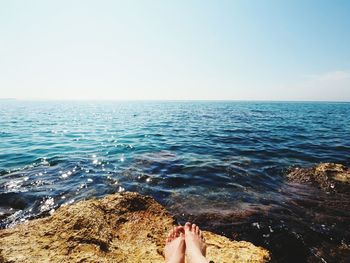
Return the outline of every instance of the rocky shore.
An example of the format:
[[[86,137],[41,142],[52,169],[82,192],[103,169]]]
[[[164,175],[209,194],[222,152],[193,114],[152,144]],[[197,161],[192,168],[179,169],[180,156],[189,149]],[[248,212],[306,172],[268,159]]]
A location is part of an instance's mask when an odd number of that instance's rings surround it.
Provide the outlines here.
[[[331,163],[323,163],[313,167],[305,168],[292,168],[287,174],[280,190],[285,197],[284,203],[288,209],[277,208],[272,205],[253,210],[251,209],[229,214],[205,214],[192,217],[185,214],[186,220],[193,220],[201,226],[216,233],[224,233],[227,237],[204,231],[208,246],[207,258],[213,262],[300,262],[350,262],[350,238],[348,229],[350,205],[350,169],[344,165]],[[126,192],[106,196],[101,199],[93,199],[61,207],[49,217],[29,221],[11,228],[0,230],[0,263],[32,262],[164,262],[163,254],[164,242],[167,233],[176,222],[172,215],[162,206],[150,197],[131,192]],[[249,240],[249,242],[235,240]]]
[[[94,199],[60,207],[54,214],[46,218],[37,219],[0,231],[0,262],[6,263],[19,262],[120,262],[126,263],[147,262],[164,262],[163,253],[164,241],[167,233],[176,222],[167,210],[150,197],[140,195],[136,193],[127,192],[110,195],[98,200]],[[222,236],[209,232],[204,232],[208,244],[207,257],[214,262],[269,262],[270,254],[267,250],[244,241],[234,241]]]
[[[304,183],[312,185],[317,187],[329,193],[349,193],[350,187],[350,169],[342,164],[328,163],[322,163],[314,167],[308,168],[295,168],[288,174],[287,178],[291,181],[299,183]]]

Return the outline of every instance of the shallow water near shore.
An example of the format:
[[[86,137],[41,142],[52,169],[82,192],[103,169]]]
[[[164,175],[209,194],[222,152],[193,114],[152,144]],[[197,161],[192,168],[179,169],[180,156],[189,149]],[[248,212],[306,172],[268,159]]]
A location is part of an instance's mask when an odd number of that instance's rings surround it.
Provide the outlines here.
[[[322,162],[335,162],[350,166],[350,103],[224,102],[46,102],[0,101],[0,226],[4,228],[34,218],[50,214],[61,205],[121,191],[134,191],[152,196],[171,211],[181,223],[190,220],[199,224],[204,228],[234,238],[248,240],[272,250],[277,262],[302,262],[308,260],[314,262],[335,262],[318,251],[333,251],[334,247],[347,247],[350,243],[350,212],[346,206],[335,205],[339,200],[335,197],[310,186],[286,182],[285,177],[288,170],[297,166],[307,167]],[[348,205],[350,201],[348,195],[342,195],[340,199]],[[344,259],[347,255],[339,252],[339,257]],[[284,257],[288,251],[289,258]]]

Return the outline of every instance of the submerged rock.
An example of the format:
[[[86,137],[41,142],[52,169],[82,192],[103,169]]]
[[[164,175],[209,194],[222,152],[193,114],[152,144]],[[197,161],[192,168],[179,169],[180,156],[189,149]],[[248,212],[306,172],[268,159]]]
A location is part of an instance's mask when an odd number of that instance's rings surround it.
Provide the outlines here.
[[[309,183],[318,187],[328,192],[335,193],[335,192],[344,193],[348,192],[350,189],[350,169],[344,165],[332,163],[323,163],[311,168],[296,168],[290,172],[286,177],[291,181],[299,183]]]
[[[143,196],[139,194],[129,192],[110,195],[102,199],[83,201],[67,206],[63,206],[51,216],[46,218],[33,220],[19,225],[13,228],[5,229],[0,231],[0,262],[127,262],[164,262],[163,254],[164,241],[167,233],[175,223],[171,215],[159,204],[150,197]],[[208,243],[207,258],[215,262],[267,262],[270,258],[269,252],[248,242],[240,241],[232,241],[227,238],[205,231],[204,234]]]
[[[322,262],[350,262],[350,248],[349,221],[350,217],[349,213],[350,209],[350,169],[344,165],[332,163],[322,163],[311,168],[295,168],[287,175],[288,181],[314,186],[314,189],[307,189],[308,192],[300,191],[298,199],[293,199],[292,202],[298,207],[300,207],[305,215],[305,223],[307,223],[312,231],[312,235],[303,234],[303,238],[309,242],[308,246],[310,247],[311,254],[309,262],[314,262],[311,258],[315,257],[322,260]],[[313,237],[318,232],[319,238]]]

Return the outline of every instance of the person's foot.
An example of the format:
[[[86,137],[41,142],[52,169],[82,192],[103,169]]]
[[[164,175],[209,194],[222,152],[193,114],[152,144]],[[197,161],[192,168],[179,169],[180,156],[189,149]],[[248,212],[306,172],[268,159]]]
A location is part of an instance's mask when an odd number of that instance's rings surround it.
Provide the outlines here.
[[[205,257],[206,253],[206,244],[202,232],[199,228],[199,227],[194,224],[191,225],[191,224],[187,222],[184,227],[185,233],[186,253],[187,259],[189,263],[206,263],[208,262]]]
[[[185,241],[184,230],[182,226],[177,226],[179,227],[173,227],[173,229],[169,231],[169,232],[168,236],[166,240],[166,244],[164,249],[165,261],[167,263],[184,263],[185,261],[185,248],[186,250]]]

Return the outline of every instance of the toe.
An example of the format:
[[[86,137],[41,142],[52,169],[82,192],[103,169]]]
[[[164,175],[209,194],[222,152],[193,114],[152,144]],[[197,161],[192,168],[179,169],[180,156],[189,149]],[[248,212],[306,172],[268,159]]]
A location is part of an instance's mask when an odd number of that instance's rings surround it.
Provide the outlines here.
[[[172,232],[172,238],[175,238],[176,236],[176,229],[173,225]]]
[[[172,228],[169,232],[168,237],[170,241],[174,238],[174,228]]]
[[[177,226],[174,230],[174,237],[177,237],[175,238],[179,237],[179,232],[177,228]]]
[[[198,236],[200,233],[200,231],[198,226],[196,226],[195,232]]]
[[[194,233],[196,233],[196,225],[194,224],[192,224],[191,231]]]
[[[183,226],[182,227],[181,225],[177,227],[177,231],[180,233],[184,233],[185,230]]]
[[[177,226],[175,230],[176,232],[176,237],[179,237],[180,235],[183,231],[183,227],[181,226]]]
[[[185,225],[184,229],[186,230],[184,231],[190,231],[191,229],[191,225],[188,221]]]

